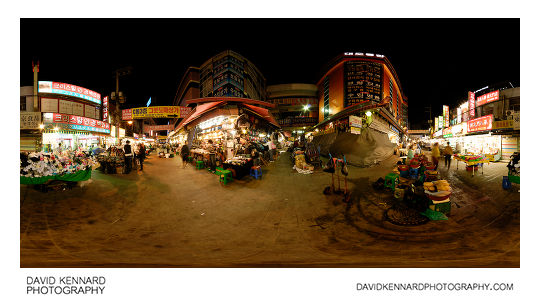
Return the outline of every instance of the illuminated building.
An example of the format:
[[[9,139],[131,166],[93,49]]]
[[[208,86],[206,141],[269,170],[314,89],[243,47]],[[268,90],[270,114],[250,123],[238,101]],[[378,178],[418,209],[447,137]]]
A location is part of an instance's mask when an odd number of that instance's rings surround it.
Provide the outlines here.
[[[317,86],[310,84],[291,83],[291,84],[272,85],[267,87],[267,93],[268,101],[276,105],[272,112],[277,119],[282,129],[287,131],[304,132],[304,129],[309,128],[317,124],[319,112],[318,107]]]
[[[387,125],[380,125],[377,129],[400,136],[405,133],[408,123],[408,109],[407,100],[395,70],[388,59],[384,55],[367,53],[348,52],[338,56],[328,63],[323,74],[317,83],[319,94],[319,112],[317,128],[323,130],[331,124],[343,122],[351,115],[358,115],[363,116],[366,111],[373,112],[375,117],[382,120]]]
[[[108,97],[103,97],[97,92],[71,84],[48,81],[37,81],[37,73],[35,69],[35,86],[20,87],[21,144],[20,151],[39,151],[43,144],[43,149],[48,150],[54,149],[60,144],[65,148],[73,149],[78,146],[98,145],[105,143],[106,138],[110,137],[111,129],[109,113],[104,105],[108,104]]]

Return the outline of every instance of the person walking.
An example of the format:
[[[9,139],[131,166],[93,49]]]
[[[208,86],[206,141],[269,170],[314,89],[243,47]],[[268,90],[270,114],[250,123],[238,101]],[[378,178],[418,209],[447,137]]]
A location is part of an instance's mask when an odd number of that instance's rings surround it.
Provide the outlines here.
[[[431,152],[432,156],[432,161],[435,166],[435,171],[436,169],[437,171],[438,165],[440,154],[439,146],[438,142],[435,142],[433,145]]]
[[[443,154],[445,158],[445,167],[448,167],[448,169],[450,168],[451,158],[452,154],[453,156],[453,151],[452,147],[451,147],[449,142],[447,142],[447,146],[443,149]]]
[[[129,140],[127,140],[123,148],[124,152],[124,159],[125,169],[125,173],[128,174],[130,173],[132,168],[133,152],[131,145]]]
[[[143,169],[143,162],[145,158],[146,154],[146,149],[143,143],[140,143],[139,145],[138,152],[139,170],[140,171],[144,170]]]
[[[184,144],[181,149],[180,152],[182,157],[183,167],[184,168],[185,168],[188,162],[188,158],[190,153],[189,150],[189,148],[187,144]]]

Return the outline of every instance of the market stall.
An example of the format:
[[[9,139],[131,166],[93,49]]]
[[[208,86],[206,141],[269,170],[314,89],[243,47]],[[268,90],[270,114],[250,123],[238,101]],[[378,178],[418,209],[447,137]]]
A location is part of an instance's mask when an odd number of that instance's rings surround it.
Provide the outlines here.
[[[79,151],[58,151],[53,153],[38,152],[27,153],[23,152],[20,155],[20,183],[27,185],[42,185],[50,183],[54,181],[74,183],[90,179],[92,168],[98,167],[98,163],[93,156],[90,156],[86,153]]]
[[[466,167],[467,170],[472,171],[472,176],[474,176],[474,170],[478,170],[478,166],[481,166],[482,170],[482,175],[483,173],[483,166],[484,162],[489,164],[490,160],[486,156],[480,155],[472,155],[470,154],[466,155],[458,154],[454,154],[453,158],[456,160],[456,169],[457,171],[458,167],[460,161],[465,163]]]
[[[223,169],[227,170],[231,170],[233,178],[240,179],[250,174],[251,167],[253,167],[254,160],[244,155],[240,155],[229,159],[225,160],[222,165]]]

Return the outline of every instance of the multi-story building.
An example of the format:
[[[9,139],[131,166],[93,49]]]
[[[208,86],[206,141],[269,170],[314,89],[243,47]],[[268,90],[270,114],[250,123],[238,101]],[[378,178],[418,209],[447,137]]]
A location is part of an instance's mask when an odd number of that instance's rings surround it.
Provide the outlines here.
[[[352,115],[359,115],[364,118],[364,112],[370,111],[370,121],[377,120],[375,129],[389,134],[395,140],[406,132],[408,124],[408,109],[407,100],[396,72],[389,60],[384,55],[367,53],[347,52],[338,56],[328,63],[323,74],[317,83],[319,94],[319,110],[318,123],[314,129],[325,132],[343,123],[348,123],[348,117]]]
[[[303,133],[306,128],[310,128],[318,123],[318,119],[319,111],[318,107],[319,103],[317,95],[317,86],[312,84],[291,83],[293,84],[288,84],[272,85],[267,87],[267,100],[277,106],[271,112],[274,114],[283,130],[296,133]]]
[[[447,120],[443,109],[443,118],[437,117],[434,123],[433,137],[443,143],[447,141],[460,153],[469,153],[486,155],[491,157],[495,160],[508,160],[512,154],[520,149],[520,129],[519,125],[520,107],[520,87],[514,87],[511,82],[491,85],[468,93],[468,98],[461,101],[459,105],[454,108],[448,108],[449,115]]]
[[[78,146],[103,144],[110,135],[111,129],[109,120],[102,108],[102,101],[107,102],[107,97],[101,98],[100,94],[89,89],[70,84],[48,81],[37,81],[37,72],[35,69],[35,86],[20,87],[21,145],[20,149],[26,151],[47,150],[54,149],[60,146],[64,148],[74,148]]]
[[[196,102],[187,103],[187,101],[199,98],[218,97],[233,97],[251,99],[255,100],[266,101],[266,81],[264,77],[257,67],[247,59],[234,51],[226,50],[214,56],[206,61],[199,67],[189,67],[184,74],[177,89],[173,105],[196,107]],[[181,120],[175,120],[175,126],[179,125]]]

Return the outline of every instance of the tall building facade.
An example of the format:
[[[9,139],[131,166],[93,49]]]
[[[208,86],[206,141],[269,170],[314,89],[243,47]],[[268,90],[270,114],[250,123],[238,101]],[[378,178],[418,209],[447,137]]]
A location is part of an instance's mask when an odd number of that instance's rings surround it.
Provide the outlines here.
[[[338,56],[328,63],[323,74],[317,83],[318,90],[319,106],[318,127],[336,120],[342,119],[354,113],[371,110],[388,123],[390,129],[403,134],[408,126],[408,109],[407,100],[396,72],[389,60],[384,55],[367,53],[348,52]]]
[[[265,101],[266,80],[262,74],[254,64],[239,54],[230,50],[226,50],[209,59],[200,66],[200,97],[241,97]]]

